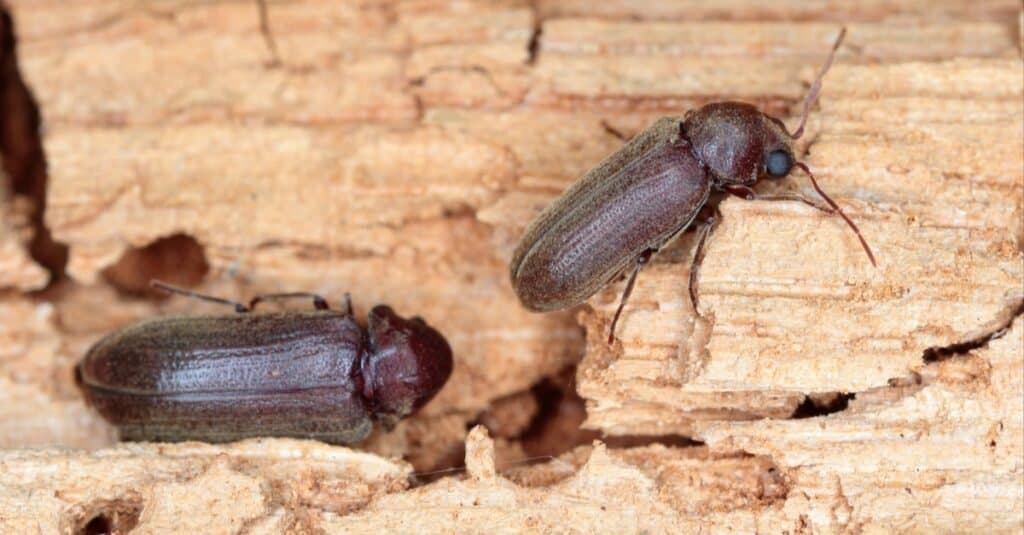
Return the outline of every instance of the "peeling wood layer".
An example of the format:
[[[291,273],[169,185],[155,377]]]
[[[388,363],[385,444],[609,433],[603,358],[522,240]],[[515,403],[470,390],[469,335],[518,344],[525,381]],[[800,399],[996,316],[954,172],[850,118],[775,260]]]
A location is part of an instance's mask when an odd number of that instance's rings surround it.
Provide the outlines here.
[[[17,24],[18,67],[44,114],[45,220],[23,193],[0,198],[0,531],[76,532],[88,525],[142,533],[191,532],[569,531],[574,532],[1019,532],[1024,511],[1024,335],[1021,317],[1024,112],[1019,3],[991,1],[729,2],[391,2],[266,1],[268,35],[261,32],[259,2],[7,0]],[[352,292],[358,315],[380,301],[425,318],[447,335],[458,361],[451,382],[420,414],[361,445],[368,453],[289,440],[250,441],[228,446],[117,444],[113,431],[81,402],[71,370],[89,345],[109,330],[158,313],[216,311],[188,300],[156,300],[139,292],[145,280],[177,275],[207,292],[239,299],[267,291]],[[789,123],[841,23],[849,30],[802,141],[801,157],[860,227],[881,261],[874,270],[842,221],[790,203],[725,201],[699,277],[700,308],[692,310],[686,289],[693,236],[685,235],[644,268],[611,347],[604,341],[623,283],[613,284],[576,310],[543,316],[524,312],[508,285],[507,262],[519,234],[536,214],[579,176],[657,118],[721,99],[746,99]],[[47,274],[29,252],[41,229],[68,246],[68,264],[43,294],[24,294],[46,284]],[[537,386],[576,365],[575,380],[564,379],[587,403],[544,403]],[[758,186],[814,196],[804,176]]]

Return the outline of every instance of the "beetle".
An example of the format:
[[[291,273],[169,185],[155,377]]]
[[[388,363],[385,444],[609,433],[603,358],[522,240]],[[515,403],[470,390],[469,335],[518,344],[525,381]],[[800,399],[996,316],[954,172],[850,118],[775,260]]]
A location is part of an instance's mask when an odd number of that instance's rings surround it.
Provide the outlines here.
[[[842,28],[825,63],[806,96],[799,126],[791,135],[782,122],[743,102],[716,102],[688,112],[683,118],[663,117],[594,167],[553,202],[528,226],[517,245],[510,264],[511,283],[524,307],[540,313],[578,305],[633,266],[610,327],[608,343],[613,343],[615,326],[633,288],[638,272],[657,251],[697,221],[704,222],[698,236],[690,272],[689,291],[692,304],[697,312],[696,277],[707,238],[720,216],[711,199],[713,193],[731,194],[747,199],[800,201],[823,211],[840,215],[855,233],[873,265],[877,265],[875,257],[856,225],[818,185],[809,168],[794,157],[793,142],[802,135],[810,108],[820,92],[822,81],[846,32]],[[806,173],[818,194],[829,204],[827,208],[799,195],[759,195],[750,188],[762,178],[784,178],[796,166]]]
[[[255,297],[246,305],[153,281],[151,286],[165,291],[234,306],[237,314],[225,315],[168,317],[145,320],[108,335],[93,345],[77,367],[78,380],[88,402],[107,420],[118,427],[122,439],[137,441],[185,441],[227,442],[258,436],[309,438],[331,443],[355,443],[368,436],[376,419],[387,431],[431,399],[447,381],[453,369],[452,350],[443,336],[418,317],[404,319],[387,306],[377,305],[370,310],[365,331],[355,320],[347,293],[345,311],[331,310],[326,300],[316,294],[302,293],[273,294]],[[315,310],[251,314],[256,305],[264,301],[311,297]]]

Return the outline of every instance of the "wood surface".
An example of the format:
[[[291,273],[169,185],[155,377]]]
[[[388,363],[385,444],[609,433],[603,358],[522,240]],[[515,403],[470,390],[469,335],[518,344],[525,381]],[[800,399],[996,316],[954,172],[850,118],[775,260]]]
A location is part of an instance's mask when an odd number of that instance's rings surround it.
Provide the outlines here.
[[[15,25],[16,50],[2,50],[0,152],[10,188],[0,197],[0,532],[77,533],[92,521],[135,533],[565,532],[570,533],[1021,533],[1024,529],[1024,81],[1020,4],[1007,1],[758,2],[388,1],[267,0],[269,36],[262,34],[256,1],[5,0]],[[337,299],[350,290],[359,316],[379,302],[422,317],[446,334],[457,359],[453,378],[432,403],[391,433],[376,432],[356,450],[272,438],[222,446],[117,443],[114,431],[81,402],[72,367],[93,341],[119,326],[164,312],[216,312],[212,305],[148,295],[144,283],[154,276],[234,299],[272,291],[314,291]],[[880,262],[874,269],[843,221],[795,203],[726,200],[699,273],[700,311],[692,310],[687,291],[693,235],[684,235],[643,270],[611,347],[604,339],[624,284],[615,282],[578,309],[545,315],[527,313],[508,283],[507,261],[524,226],[569,184],[653,120],[720,99],[745,99],[794,126],[803,96],[843,24],[849,29],[799,146],[801,158],[861,229]],[[21,77],[38,104],[47,181],[31,178],[28,145],[4,141],[30,136],[12,73]],[[37,249],[39,235],[67,245],[67,265],[57,270]],[[757,189],[814,195],[806,177],[796,173]],[[565,394],[553,405],[540,394],[553,388]]]

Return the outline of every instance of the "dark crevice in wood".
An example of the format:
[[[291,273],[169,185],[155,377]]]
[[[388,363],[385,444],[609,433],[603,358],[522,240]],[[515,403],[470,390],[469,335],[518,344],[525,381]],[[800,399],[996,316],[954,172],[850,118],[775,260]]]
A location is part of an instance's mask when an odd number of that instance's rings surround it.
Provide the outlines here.
[[[668,434],[666,435],[624,435],[618,436],[606,435],[602,435],[601,439],[609,448],[618,449],[636,448],[654,445],[662,445],[668,447],[682,448],[703,446],[705,443],[688,436],[676,434]]]
[[[102,500],[79,507],[74,507],[70,517],[64,519],[71,524],[69,532],[79,535],[98,535],[102,534],[121,535],[129,533],[137,526],[143,507],[142,498],[132,492],[128,495],[110,500]]]
[[[528,56],[526,61],[527,65],[533,65],[536,63],[540,49],[540,42],[543,30],[543,21],[540,16],[537,9],[535,7],[534,12],[533,30],[527,46]]]
[[[969,340],[955,343],[945,346],[928,348],[923,352],[922,359],[927,364],[943,361],[958,356],[965,355],[977,349],[983,348],[991,341],[1005,336],[1014,320],[1024,314],[1024,300],[1012,306],[1012,311],[1006,320],[991,331]]]
[[[586,417],[585,402],[576,392],[575,385],[576,368],[573,366],[552,377],[546,378],[535,385],[531,390],[538,404],[537,413],[519,439],[526,454],[532,457],[556,457],[581,445],[591,444],[594,439],[600,438],[600,433],[580,428]]]
[[[808,394],[791,415],[791,419],[802,419],[828,415],[840,412],[847,409],[850,402],[856,398],[856,393],[829,392],[827,393]]]
[[[931,364],[966,355],[975,350],[986,347],[988,343],[1005,335],[1015,319],[1024,315],[1024,300],[1012,306],[1006,319],[989,332],[966,341],[951,344],[946,346],[929,348],[923,352],[922,359],[925,364]],[[852,392],[825,392],[808,394],[791,415],[790,419],[801,419],[834,414],[846,410],[859,394]],[[890,379],[886,386],[863,390],[860,394],[876,393],[882,389],[902,389],[900,397],[911,394],[922,387],[923,380],[919,372],[909,372],[907,376]]]
[[[167,297],[166,293],[155,290],[150,287],[150,281],[155,279],[181,287],[195,287],[203,281],[210,268],[203,246],[192,237],[186,234],[175,234],[157,240],[143,247],[131,249],[125,252],[117,262],[103,270],[102,274],[105,280],[122,293],[130,296]]]
[[[68,246],[54,241],[44,221],[47,195],[47,178],[46,160],[41,140],[41,117],[35,99],[21,76],[17,58],[17,43],[14,22],[5,5],[0,2],[0,158],[4,172],[10,181],[9,192],[30,198],[34,207],[29,219],[34,229],[33,238],[29,245],[29,253],[36,262],[46,268],[51,273],[51,284],[63,278],[68,256]]]

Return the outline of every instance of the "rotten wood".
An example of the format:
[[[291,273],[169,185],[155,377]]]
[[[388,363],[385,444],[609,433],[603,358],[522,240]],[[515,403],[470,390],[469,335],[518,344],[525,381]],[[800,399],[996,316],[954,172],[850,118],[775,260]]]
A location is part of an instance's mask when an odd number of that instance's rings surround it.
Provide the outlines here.
[[[257,2],[163,2],[7,0],[17,25],[19,67],[42,112],[48,180],[44,229],[70,248],[66,277],[40,295],[17,295],[46,283],[27,246],[35,229],[23,196],[4,197],[0,214],[0,289],[0,336],[0,531],[74,532],[95,519],[138,532],[235,531],[266,532],[495,531],[653,532],[1020,532],[1024,501],[1023,328],[1019,317],[1002,337],[985,340],[1019,313],[1022,291],[1024,105],[1018,3],[904,0],[861,2],[642,2],[379,2],[267,1],[278,64],[261,33]],[[380,301],[425,318],[448,336],[458,361],[450,383],[420,415],[360,445],[372,455],[300,441],[264,440],[225,446],[116,445],[112,430],[83,404],[74,384],[72,366],[94,340],[118,326],[159,313],[216,311],[198,303],[140,296],[145,279],[178,276],[208,292],[241,298],[267,291],[308,290],[334,297],[352,290],[358,314]],[[700,316],[690,307],[686,289],[692,237],[684,235],[644,270],[620,325],[618,345],[603,343],[622,283],[613,284],[579,309],[549,316],[526,313],[508,286],[507,260],[525,224],[572,181],[658,117],[724,98],[751,100],[789,123],[841,22],[850,27],[800,149],[824,188],[856,219],[881,260],[874,270],[842,222],[799,205],[727,200],[699,276]],[[535,385],[578,363],[574,387],[588,411],[538,398]],[[771,187],[813,193],[797,174]],[[605,442],[571,449],[597,432]],[[650,446],[612,447],[640,437]]]
[[[872,268],[843,222],[798,204],[728,200],[722,205],[723,219],[711,239],[698,279],[702,318],[693,313],[686,290],[690,249],[647,270],[620,324],[621,347],[607,348],[599,331],[612,315],[623,285],[615,284],[593,300],[595,312],[586,315],[592,341],[580,372],[580,392],[590,401],[588,425],[624,434],[652,431],[690,433],[692,420],[723,418],[721,411],[731,411],[734,418],[790,415],[806,394],[826,391],[855,392],[883,385],[922,365],[924,351],[975,338],[996,328],[1024,299],[1022,266],[1018,239],[1022,192],[1022,92],[1019,60],[959,61],[874,68],[837,66],[827,88],[834,88],[811,124],[808,162],[830,194],[838,198],[875,248],[880,267]],[[792,178],[803,195],[814,196],[803,177]]]
[[[344,515],[360,509],[375,498],[407,488],[411,467],[405,462],[387,460],[374,455],[312,442],[281,439],[256,439],[218,447],[189,442],[181,445],[127,444],[95,454],[52,450],[6,452],[0,462],[0,511],[0,528],[6,533],[85,533],[90,522],[100,522],[115,533],[203,533],[247,531],[253,533],[310,532],[331,516]],[[38,489],[49,489],[44,497]]]
[[[45,286],[49,280],[49,274],[31,258],[29,251],[29,245],[34,234],[31,224],[31,214],[34,210],[31,201],[24,197],[18,196],[9,199],[6,195],[0,194],[0,288],[13,288],[24,291],[37,290]],[[0,172],[0,179],[5,178]]]

